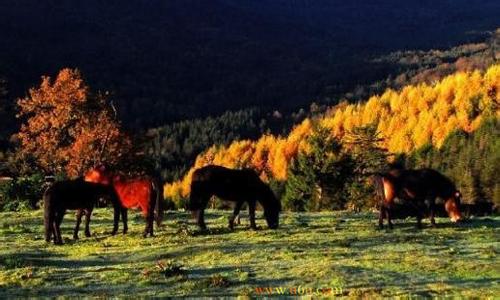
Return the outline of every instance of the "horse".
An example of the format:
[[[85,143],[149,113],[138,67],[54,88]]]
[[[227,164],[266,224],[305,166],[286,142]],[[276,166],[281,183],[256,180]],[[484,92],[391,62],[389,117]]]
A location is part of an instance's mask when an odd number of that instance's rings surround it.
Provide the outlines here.
[[[256,229],[255,216],[256,202],[258,201],[264,209],[264,215],[269,228],[274,229],[279,228],[279,214],[281,210],[281,203],[274,194],[270,187],[262,181],[254,170],[248,169],[236,170],[214,165],[210,165],[195,170],[192,175],[190,199],[189,198],[188,209],[192,211],[193,215],[197,220],[198,225],[202,230],[206,229],[206,225],[204,221],[204,211],[211,197],[216,196],[223,200],[236,202],[233,213],[229,219],[229,227],[232,231],[234,227],[234,220],[238,216],[243,203],[248,203],[250,224],[251,229]]]
[[[155,220],[158,226],[160,226],[163,218],[163,212],[161,206],[161,197],[163,197],[163,186],[159,178],[148,176],[133,178],[126,178],[121,175],[111,172],[104,166],[98,166],[88,171],[84,176],[85,181],[102,184],[108,186],[112,186],[118,195],[121,206],[121,213],[124,225],[124,233],[128,231],[127,218],[127,210],[133,208],[140,208],[146,220],[146,225],[143,237],[153,236],[153,221]]]
[[[450,179],[433,169],[424,168],[415,170],[397,169],[390,170],[389,172],[376,175],[376,189],[380,198],[379,205],[379,227],[383,229],[383,219],[387,218],[389,227],[393,229],[391,212],[394,206],[394,200],[396,197],[406,202],[413,207],[417,221],[417,227],[422,228],[421,221],[428,209],[431,226],[435,226],[436,197],[444,200],[444,208],[452,222],[459,222],[462,218],[460,210],[461,194]]]
[[[59,181],[54,183],[46,189],[43,196],[44,202],[44,213],[45,241],[50,242],[53,233],[54,236],[54,244],[63,244],[60,228],[66,210],[71,209],[77,210],[77,219],[74,231],[73,238],[78,240],[78,233],[82,215],[84,212],[86,216],[85,231],[86,238],[91,236],[89,226],[92,211],[99,199],[104,197],[109,199],[112,203],[115,211],[113,235],[117,232],[118,228],[120,204],[117,195],[113,189],[99,184],[85,182],[82,177],[78,179]]]

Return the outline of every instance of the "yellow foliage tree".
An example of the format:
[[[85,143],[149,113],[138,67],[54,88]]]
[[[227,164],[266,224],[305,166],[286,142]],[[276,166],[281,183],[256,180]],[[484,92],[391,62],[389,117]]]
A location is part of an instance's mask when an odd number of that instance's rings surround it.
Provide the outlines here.
[[[484,74],[478,71],[455,73],[433,84],[422,84],[404,87],[400,92],[389,89],[379,96],[373,96],[364,104],[348,104],[343,102],[330,109],[323,118],[316,120],[321,126],[329,129],[332,136],[343,140],[345,133],[359,126],[374,124],[384,140],[383,147],[394,153],[407,153],[429,143],[439,148],[451,132],[458,129],[470,132],[479,127],[481,120],[487,117],[500,117],[500,65],[492,65]],[[166,189],[174,191],[182,190],[182,196],[187,196],[189,192],[190,177],[194,169],[209,163],[219,164],[231,167],[252,167],[263,174],[270,175],[279,180],[286,180],[286,171],[291,160],[301,151],[307,151],[306,137],[312,133],[312,120],[307,119],[292,130],[288,137],[277,137],[265,135],[255,142],[245,141],[245,147],[234,147],[242,142],[236,142],[232,145],[218,149],[219,156],[226,159],[210,160],[205,157],[214,155],[212,148],[199,156],[194,166],[183,179],[166,185]],[[172,197],[169,193],[165,192],[166,197]]]

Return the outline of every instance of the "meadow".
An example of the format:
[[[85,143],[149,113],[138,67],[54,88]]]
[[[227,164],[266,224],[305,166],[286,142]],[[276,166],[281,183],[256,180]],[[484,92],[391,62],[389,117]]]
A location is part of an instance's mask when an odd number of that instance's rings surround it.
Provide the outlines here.
[[[417,296],[441,296],[494,297],[500,295],[499,216],[474,218],[463,224],[451,224],[447,218],[437,218],[437,228],[431,228],[426,220],[424,230],[416,230],[414,219],[396,221],[394,230],[378,229],[376,215],[371,213],[356,214],[347,212],[297,213],[283,213],[279,230],[268,230],[259,211],[257,215],[259,230],[249,230],[246,214],[242,213],[242,224],[232,231],[227,228],[228,211],[210,210],[206,212],[208,231],[199,231],[186,212],[167,212],[162,226],[153,238],[141,238],[144,222],[140,214],[130,214],[128,235],[110,236],[113,218],[109,209],[96,209],[91,225],[92,237],[85,238],[82,229],[78,241],[71,240],[75,215],[67,213],[62,226],[64,246],[55,246],[44,241],[42,224],[43,216],[42,211],[11,213],[0,213],[0,298],[35,296],[243,296],[282,295],[367,297],[388,296],[410,297]]]

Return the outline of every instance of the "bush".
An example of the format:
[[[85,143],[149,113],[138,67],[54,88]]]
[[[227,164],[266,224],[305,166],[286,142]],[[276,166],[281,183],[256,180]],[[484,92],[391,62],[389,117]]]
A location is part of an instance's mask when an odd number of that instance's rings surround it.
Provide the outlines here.
[[[41,201],[45,187],[45,182],[43,174],[35,174],[28,176],[15,178],[13,180],[0,183],[0,211],[18,211],[28,209],[35,209],[39,207],[39,202]]]

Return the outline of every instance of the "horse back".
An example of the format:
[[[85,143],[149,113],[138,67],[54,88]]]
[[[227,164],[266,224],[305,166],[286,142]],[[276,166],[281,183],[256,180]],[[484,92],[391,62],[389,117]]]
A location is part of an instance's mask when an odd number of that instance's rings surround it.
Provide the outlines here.
[[[92,208],[100,197],[109,196],[112,191],[104,186],[97,184],[86,182],[80,179],[68,180],[56,182],[49,187],[47,189],[44,194],[44,201],[49,203],[45,204],[50,205],[54,208],[74,209],[87,208]]]
[[[245,198],[255,198],[255,194],[259,192],[263,184],[256,172],[250,169],[236,170],[218,166],[207,166],[196,170],[192,176],[192,192],[203,194],[205,197],[214,195],[225,200],[234,201],[245,200]]]

